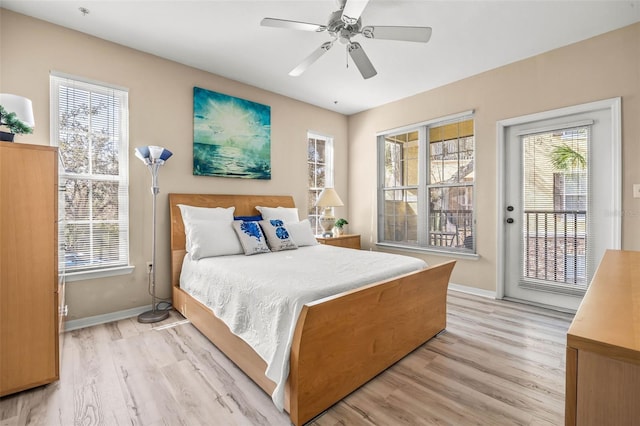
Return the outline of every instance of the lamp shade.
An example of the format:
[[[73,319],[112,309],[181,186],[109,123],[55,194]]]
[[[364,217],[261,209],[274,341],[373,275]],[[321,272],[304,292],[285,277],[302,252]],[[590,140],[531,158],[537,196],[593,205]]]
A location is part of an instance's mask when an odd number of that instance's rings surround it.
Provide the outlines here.
[[[171,157],[173,153],[167,149],[163,147],[157,146],[144,146],[135,148],[135,153],[136,157],[146,164],[151,164],[158,163],[162,164]]]
[[[1,93],[0,96],[0,103],[8,113],[15,113],[18,119],[28,126],[32,128],[35,126],[35,122],[31,100],[21,96]]]
[[[331,207],[342,206],[344,205],[334,188],[328,187],[322,190],[315,205],[318,207]]]

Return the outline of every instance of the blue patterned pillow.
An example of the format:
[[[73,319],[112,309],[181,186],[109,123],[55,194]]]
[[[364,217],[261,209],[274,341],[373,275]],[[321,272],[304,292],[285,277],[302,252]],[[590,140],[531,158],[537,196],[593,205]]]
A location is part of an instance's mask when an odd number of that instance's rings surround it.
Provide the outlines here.
[[[238,237],[243,248],[245,255],[250,255],[268,252],[271,251],[267,245],[265,237],[260,227],[259,222],[255,221],[250,221],[234,220],[232,226]]]
[[[268,244],[272,251],[276,251],[296,249],[297,245],[292,241],[291,237],[282,220],[278,219],[271,219],[269,220],[264,220],[259,222],[266,236]]]

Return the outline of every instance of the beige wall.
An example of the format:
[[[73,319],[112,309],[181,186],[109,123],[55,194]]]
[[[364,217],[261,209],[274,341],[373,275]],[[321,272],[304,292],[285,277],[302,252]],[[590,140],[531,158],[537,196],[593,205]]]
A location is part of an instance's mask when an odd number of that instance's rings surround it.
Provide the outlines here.
[[[0,91],[26,96],[34,102],[36,129],[33,135],[17,136],[19,143],[49,144],[49,70],[59,71],[130,88],[130,147],[156,143],[168,147],[175,155],[160,172],[158,254],[163,264],[158,267],[159,296],[169,296],[168,215],[165,194],[173,192],[292,194],[300,207],[306,205],[306,130],[334,135],[336,147],[336,187],[348,206],[335,212],[349,219],[349,231],[361,233],[364,247],[370,247],[375,240],[376,132],[472,109],[476,111],[475,117],[477,153],[476,173],[477,243],[479,260],[459,259],[452,282],[494,291],[496,280],[496,168],[496,122],[502,119],[618,96],[623,98],[623,249],[640,250],[640,200],[631,197],[631,184],[640,182],[640,69],[640,24],[635,25],[494,70],[421,94],[348,117],[86,35],[0,9]],[[270,105],[272,109],[272,181],[255,181],[192,176],[192,91],[193,85]],[[150,179],[147,171],[132,154],[130,160],[131,229],[131,263],[137,267],[133,275],[71,283],[66,287],[71,320],[141,306],[149,303],[144,265],[150,256],[150,220],[151,212]],[[416,254],[435,264],[445,259],[441,256]]]
[[[145,262],[151,258],[151,183],[148,171],[133,155],[133,148],[142,145],[157,144],[169,148],[175,154],[160,171],[160,194],[158,198],[158,267],[157,274],[158,296],[169,297],[169,227],[167,197],[168,192],[262,194],[292,194],[305,217],[307,181],[306,154],[306,131],[311,130],[333,136],[335,145],[335,187],[342,197],[348,200],[347,175],[347,118],[343,115],[319,108],[151,55],[5,10],[0,8],[0,92],[22,95],[33,100],[36,127],[33,135],[16,135],[16,142],[49,145],[49,71],[54,70],[128,88],[130,113],[130,261],[137,269],[130,275],[69,283],[66,288],[71,320],[142,306],[150,303],[146,285]],[[272,179],[267,181],[192,176],[193,86],[220,92],[271,106],[272,122]],[[346,207],[335,211],[341,216],[347,216]]]
[[[371,209],[375,208],[376,168],[376,132],[403,126],[468,110],[475,109],[476,147],[476,191],[478,260],[460,259],[454,271],[452,282],[493,291],[496,287],[497,211],[497,154],[496,123],[500,120],[613,97],[622,97],[622,159],[623,249],[640,250],[640,199],[632,199],[632,183],[640,183],[640,62],[640,23],[631,26],[468,78],[440,88],[354,115],[349,118],[349,183],[350,231],[362,233],[365,247],[374,241]],[[433,264],[444,260],[443,256],[419,255]]]

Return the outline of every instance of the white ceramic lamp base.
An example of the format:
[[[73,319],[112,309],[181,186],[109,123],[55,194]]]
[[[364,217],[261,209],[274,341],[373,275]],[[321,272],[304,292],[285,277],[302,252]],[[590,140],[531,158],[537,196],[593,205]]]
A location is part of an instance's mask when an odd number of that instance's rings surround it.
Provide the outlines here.
[[[322,237],[333,237],[333,230],[336,220],[331,207],[329,207],[324,210],[323,214],[319,217],[319,223],[323,230]]]

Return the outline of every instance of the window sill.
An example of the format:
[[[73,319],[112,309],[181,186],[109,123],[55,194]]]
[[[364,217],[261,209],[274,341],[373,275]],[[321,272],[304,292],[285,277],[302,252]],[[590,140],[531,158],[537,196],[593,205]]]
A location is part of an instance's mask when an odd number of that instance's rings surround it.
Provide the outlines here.
[[[437,250],[428,248],[413,246],[408,246],[390,243],[382,243],[378,242],[375,246],[379,247],[397,250],[435,255],[442,256],[464,259],[476,260],[481,259],[479,255],[475,253],[462,252],[454,251]]]
[[[90,270],[90,271],[73,272],[64,274],[66,283],[70,282],[94,279],[123,275],[132,273],[135,268],[134,266],[123,266],[125,267],[120,267],[105,269]]]

